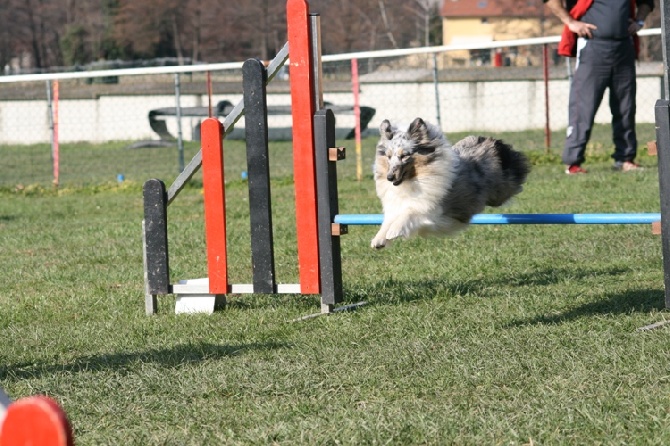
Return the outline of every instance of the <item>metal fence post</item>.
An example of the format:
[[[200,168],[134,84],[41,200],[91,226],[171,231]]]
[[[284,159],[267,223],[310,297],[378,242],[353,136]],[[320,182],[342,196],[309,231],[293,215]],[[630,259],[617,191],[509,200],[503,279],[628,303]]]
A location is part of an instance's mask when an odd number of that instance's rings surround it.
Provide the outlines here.
[[[437,124],[439,128],[443,131],[441,119],[440,104],[439,86],[438,71],[437,57],[436,53],[433,53],[433,73],[434,93],[435,97],[436,117]]]
[[[53,163],[55,146],[54,131],[53,108],[52,99],[52,87],[51,80],[47,80],[46,83],[47,103],[49,127],[50,137],[51,151],[50,155]]]
[[[179,173],[183,172],[184,168],[184,147],[183,143],[182,122],[181,116],[180,93],[180,77],[179,73],[175,73],[175,89],[176,111],[176,115],[178,134],[177,140],[178,150],[178,157]]]

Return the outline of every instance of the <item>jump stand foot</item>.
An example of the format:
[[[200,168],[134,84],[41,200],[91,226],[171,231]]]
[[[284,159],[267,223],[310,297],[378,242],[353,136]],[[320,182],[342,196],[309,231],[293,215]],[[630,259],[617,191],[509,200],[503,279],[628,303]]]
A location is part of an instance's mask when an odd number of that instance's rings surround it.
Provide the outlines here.
[[[224,309],[226,304],[226,299],[225,295],[200,294],[202,295],[177,295],[175,310],[175,314],[188,313],[202,313],[211,314],[215,311]]]

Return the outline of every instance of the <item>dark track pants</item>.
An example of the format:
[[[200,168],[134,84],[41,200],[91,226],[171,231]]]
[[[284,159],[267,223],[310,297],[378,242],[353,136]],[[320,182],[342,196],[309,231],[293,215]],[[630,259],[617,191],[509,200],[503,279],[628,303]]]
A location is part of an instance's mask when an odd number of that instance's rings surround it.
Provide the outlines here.
[[[565,165],[584,163],[586,146],[591,134],[595,115],[602,101],[605,90],[609,88],[610,103],[609,104],[612,115],[612,131],[615,151],[612,157],[617,161],[631,161],[635,159],[637,151],[637,144],[635,128],[636,99],[636,83],[635,50],[631,39],[620,41],[599,40],[595,39],[589,40],[580,39],[580,44],[586,43],[578,53],[578,64],[573,77],[569,100],[569,122],[562,160]]]

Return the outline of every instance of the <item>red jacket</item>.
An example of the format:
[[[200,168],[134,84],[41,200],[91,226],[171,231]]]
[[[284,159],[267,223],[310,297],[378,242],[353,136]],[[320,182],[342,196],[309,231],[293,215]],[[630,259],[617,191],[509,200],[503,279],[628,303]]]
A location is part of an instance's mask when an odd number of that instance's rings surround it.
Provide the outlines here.
[[[576,57],[577,34],[570,31],[569,27],[565,24],[558,47],[558,54],[567,57]],[[570,16],[576,20],[581,19],[592,4],[594,0],[578,0],[571,10],[569,12]],[[636,0],[631,0],[630,3],[631,18],[635,19],[636,4]],[[639,54],[639,38],[636,33],[633,37],[635,46],[636,54]]]

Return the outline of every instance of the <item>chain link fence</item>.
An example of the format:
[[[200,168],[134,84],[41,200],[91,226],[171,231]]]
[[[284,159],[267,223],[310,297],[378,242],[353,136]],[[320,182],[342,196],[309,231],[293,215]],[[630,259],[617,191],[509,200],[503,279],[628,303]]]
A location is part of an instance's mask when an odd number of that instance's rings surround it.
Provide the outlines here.
[[[242,98],[242,63],[207,67],[208,71],[185,72],[189,67],[167,68],[160,74],[128,74],[126,70],[104,72],[105,76],[87,77],[86,73],[50,76],[48,80],[26,76],[0,76],[0,188],[23,188],[35,185],[81,185],[130,180],[141,182],[153,176],[170,181],[199,149],[199,129],[201,120],[211,114],[222,119]],[[382,119],[408,123],[418,116],[437,124],[453,140],[465,133],[502,134],[522,150],[560,148],[566,125],[571,72],[575,69],[569,60],[555,56],[556,37],[516,42],[494,42],[483,48],[423,48],[326,56],[322,60],[324,100],[334,109],[337,120],[337,138],[344,140],[353,138],[355,125],[354,104],[359,106],[363,138],[373,142]],[[663,96],[663,62],[647,55],[638,65],[637,123],[647,129],[641,144],[653,133],[655,101]],[[291,141],[290,95],[288,70],[284,67],[268,86],[270,140]],[[645,30],[642,37],[644,48],[660,47],[660,30]],[[230,136],[230,145],[243,147],[244,123],[242,118]],[[596,117],[596,123],[609,124],[611,119],[606,95]]]

